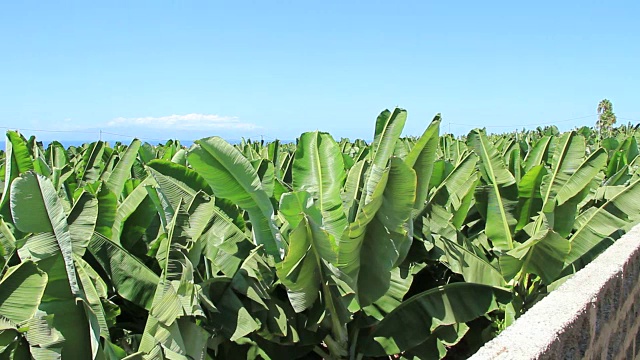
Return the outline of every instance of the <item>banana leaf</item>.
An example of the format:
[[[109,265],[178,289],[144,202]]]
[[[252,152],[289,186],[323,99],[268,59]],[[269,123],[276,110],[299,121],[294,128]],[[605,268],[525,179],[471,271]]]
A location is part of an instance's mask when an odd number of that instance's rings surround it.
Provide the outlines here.
[[[264,245],[266,251],[278,261],[282,259],[284,249],[279,231],[272,219],[274,211],[271,201],[263,188],[257,173],[250,163],[239,151],[219,137],[212,137],[196,141],[195,145],[189,150],[188,161],[193,167],[207,182],[216,196],[232,201],[247,212],[251,221],[254,238],[257,245]]]

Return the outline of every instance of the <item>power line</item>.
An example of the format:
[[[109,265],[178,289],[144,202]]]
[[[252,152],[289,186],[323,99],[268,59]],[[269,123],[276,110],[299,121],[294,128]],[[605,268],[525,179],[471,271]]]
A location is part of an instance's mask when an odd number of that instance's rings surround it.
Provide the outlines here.
[[[636,119],[629,118],[623,117],[618,117],[616,116],[617,119],[632,121],[636,122],[640,122],[640,120]]]
[[[142,138],[142,137],[135,136],[123,134],[101,131],[102,134],[106,134],[124,137],[135,139],[135,138],[143,140],[163,141],[167,141],[168,139],[151,138],[147,137]]]
[[[25,131],[40,132],[61,133],[77,133],[94,134],[98,134],[98,131],[73,130],[55,130],[41,129],[19,128],[12,127],[0,126],[0,128],[10,130],[14,129],[18,131]]]
[[[553,125],[559,123],[588,118],[593,117],[598,115],[596,114],[590,115],[561,120],[551,122],[537,123],[528,124],[506,125],[483,125],[455,123],[451,123],[449,124],[456,125],[474,127],[498,127],[502,128],[527,127],[545,125]]]
[[[274,137],[262,134],[259,134],[261,135],[257,135],[260,136],[263,141],[265,137],[268,140],[279,140],[279,139]]]
[[[134,139],[157,141],[168,141],[169,138],[162,139],[158,138],[142,137],[126,134],[110,132],[99,129],[93,130],[83,129],[85,130],[61,130],[43,129],[23,128],[0,126],[0,129],[35,132],[56,133],[95,134],[101,141],[103,133],[104,134]],[[448,121],[449,129],[449,133],[451,133],[450,129],[451,125],[465,126],[475,128],[481,127],[492,128],[507,128],[530,127],[545,125],[550,125],[599,116],[597,114],[588,115],[561,120],[546,122],[525,124],[509,125],[489,125],[479,124],[457,123]],[[640,120],[618,116],[617,119],[640,122]],[[259,137],[276,140],[278,139],[269,135],[260,134]]]
[[[43,129],[21,128],[2,126],[0,126],[0,129],[15,130],[21,132],[27,132],[25,131],[34,132],[59,133],[89,134],[93,134],[98,136],[101,141],[102,137],[102,134],[106,134],[123,137],[132,138],[132,139],[137,138],[143,140],[162,141],[166,141],[169,139],[164,139],[144,137],[140,137],[131,135],[109,132],[98,129],[93,131],[89,130],[59,130]]]
[[[146,140],[155,141],[167,141],[171,138],[161,138],[143,137],[127,134],[117,133],[101,130],[103,129],[89,130],[61,130],[43,129],[23,128],[4,126],[0,126],[0,129],[13,130],[20,132],[35,132],[58,133],[64,133],[87,134],[91,134],[95,135],[100,140],[102,140],[102,134],[106,134],[116,136],[134,139]],[[270,139],[277,140],[277,138],[267,135],[258,135],[265,138]]]

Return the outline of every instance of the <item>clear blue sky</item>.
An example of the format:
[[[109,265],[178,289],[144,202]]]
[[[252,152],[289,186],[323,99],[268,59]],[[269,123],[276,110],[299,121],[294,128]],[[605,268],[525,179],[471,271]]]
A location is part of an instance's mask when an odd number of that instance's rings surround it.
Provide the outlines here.
[[[291,140],[305,130],[329,130],[335,137],[371,138],[375,118],[382,109],[400,106],[409,110],[406,134],[419,134],[437,111],[444,115],[443,130],[461,134],[471,129],[463,124],[509,127],[490,130],[509,130],[519,124],[551,122],[592,115],[587,118],[557,123],[563,129],[594,122],[598,100],[609,97],[621,122],[640,118],[640,1],[539,1],[535,2],[459,1],[142,1],[4,1],[0,3],[0,127],[90,131],[94,133],[35,133],[39,138],[93,139],[96,129],[142,137],[194,139],[215,134],[230,138],[261,135]]]

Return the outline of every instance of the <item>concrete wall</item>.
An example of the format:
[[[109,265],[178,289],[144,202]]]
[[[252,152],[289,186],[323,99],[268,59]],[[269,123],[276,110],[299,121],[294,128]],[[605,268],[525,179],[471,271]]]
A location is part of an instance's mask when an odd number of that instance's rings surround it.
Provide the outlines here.
[[[595,260],[528,311],[497,337],[480,349],[471,359],[477,360],[488,359],[629,359],[640,360],[640,224],[616,242]]]

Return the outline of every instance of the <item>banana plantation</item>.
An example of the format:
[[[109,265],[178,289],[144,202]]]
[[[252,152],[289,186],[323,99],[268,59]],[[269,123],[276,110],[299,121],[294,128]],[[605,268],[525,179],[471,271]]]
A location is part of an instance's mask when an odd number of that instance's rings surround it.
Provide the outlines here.
[[[202,138],[187,149],[176,140],[155,146],[135,139],[130,144],[95,142],[73,148],[54,141],[45,148],[36,140],[8,130],[0,175],[0,359],[417,359],[466,358],[597,256],[640,220],[639,130],[627,125],[601,134],[586,127],[561,134],[555,127],[497,135],[474,129],[466,136],[440,135],[440,115],[436,116],[420,137],[401,137],[407,116],[403,109],[384,110],[375,121],[373,142],[337,140],[325,132],[305,132],[293,143],[243,141],[235,146],[218,137]]]

